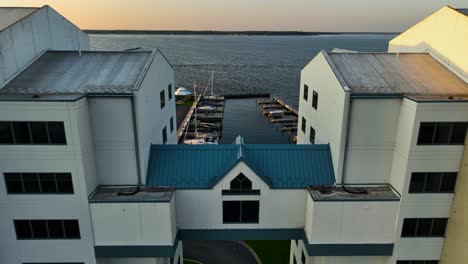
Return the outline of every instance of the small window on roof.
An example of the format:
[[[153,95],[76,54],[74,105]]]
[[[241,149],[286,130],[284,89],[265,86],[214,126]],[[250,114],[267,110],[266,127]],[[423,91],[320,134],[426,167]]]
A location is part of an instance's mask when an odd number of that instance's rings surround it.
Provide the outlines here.
[[[252,183],[244,174],[240,173],[237,177],[232,180],[230,184],[230,188],[231,190],[240,191],[240,192],[248,190],[252,190]]]

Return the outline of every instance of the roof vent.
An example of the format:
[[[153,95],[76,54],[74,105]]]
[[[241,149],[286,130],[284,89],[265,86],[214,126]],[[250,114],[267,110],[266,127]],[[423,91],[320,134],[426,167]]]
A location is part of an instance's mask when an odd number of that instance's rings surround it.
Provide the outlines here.
[[[320,192],[321,195],[330,195],[334,194],[334,191],[333,186],[311,186],[310,189]]]
[[[31,96],[33,97],[31,98],[40,98],[40,96],[36,94]]]

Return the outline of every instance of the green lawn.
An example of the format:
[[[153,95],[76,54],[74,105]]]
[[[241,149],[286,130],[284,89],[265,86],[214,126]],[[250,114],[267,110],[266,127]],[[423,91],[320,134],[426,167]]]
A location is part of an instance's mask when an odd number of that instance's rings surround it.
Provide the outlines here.
[[[262,262],[262,264],[274,264],[289,263],[290,245],[290,240],[247,240],[243,242],[245,242],[254,250]]]
[[[184,264],[198,264],[198,262],[186,259],[184,259]]]

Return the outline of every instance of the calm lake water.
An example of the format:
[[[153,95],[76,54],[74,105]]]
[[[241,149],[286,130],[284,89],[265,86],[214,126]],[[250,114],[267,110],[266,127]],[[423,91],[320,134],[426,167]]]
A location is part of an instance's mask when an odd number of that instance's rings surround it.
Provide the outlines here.
[[[211,70],[214,70],[215,94],[269,93],[298,108],[300,72],[301,70],[321,49],[329,51],[336,48],[360,51],[372,51],[383,52],[387,50],[389,40],[396,36],[391,34],[353,35],[354,34],[310,36],[219,36],[137,35],[106,35],[90,34],[91,47],[96,50],[121,50],[140,47],[145,49],[158,48],[163,52],[175,69],[176,86],[192,87],[193,82],[197,82],[198,86],[202,87],[207,84]],[[237,135],[242,135],[247,143],[273,143],[284,144],[291,143],[290,136],[281,133],[278,127],[270,125],[268,121],[262,117],[255,99],[226,100],[223,136],[221,143],[231,144]]]

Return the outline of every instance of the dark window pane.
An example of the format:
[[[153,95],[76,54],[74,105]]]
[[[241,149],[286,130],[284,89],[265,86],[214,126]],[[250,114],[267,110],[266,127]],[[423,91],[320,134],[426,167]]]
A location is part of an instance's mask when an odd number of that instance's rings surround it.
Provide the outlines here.
[[[36,238],[47,238],[48,236],[46,222],[45,220],[31,220],[31,224],[33,232],[33,237]]]
[[[443,178],[440,190],[441,192],[445,192],[450,193],[454,192],[456,183],[457,175],[457,173],[455,172],[452,172],[448,173],[443,173]]]
[[[7,187],[7,192],[10,193],[19,193],[23,192],[23,190],[21,180],[21,174],[19,173],[5,173],[4,175],[6,187]]]
[[[417,219],[411,218],[407,218],[409,219],[404,219],[402,231],[402,237],[411,237],[415,236],[416,227],[417,221]]]
[[[310,127],[310,140],[311,144],[314,144],[315,142],[315,129],[312,127]]]
[[[248,178],[244,178],[241,183],[241,186],[242,190],[252,190],[252,183]]]
[[[32,236],[32,230],[31,232],[29,220],[14,220],[14,222],[16,233],[18,239],[24,239],[31,238]]]
[[[421,237],[425,237],[430,236],[432,223],[432,219],[430,218],[420,218],[418,222],[417,236]]]
[[[435,218],[433,224],[432,231],[431,235],[434,236],[443,237],[445,234],[447,223],[447,219],[445,218]]]
[[[428,260],[424,263],[427,264],[437,264],[440,262],[437,260]]]
[[[304,100],[306,100],[307,102],[308,98],[308,86],[306,85],[304,85],[303,96]]]
[[[57,173],[56,175],[58,188],[58,192],[63,193],[72,193],[74,192],[72,180],[71,175],[70,173]]]
[[[23,181],[24,185],[24,191],[26,192],[35,193],[39,192],[39,185],[38,178],[36,173],[23,173],[22,176]]]
[[[78,220],[62,220],[64,221],[64,225],[66,238],[75,238],[79,239],[80,237],[80,233],[79,229]]]
[[[172,116],[170,119],[170,132],[172,133],[174,129],[174,125],[173,118]]]
[[[466,135],[467,131],[468,123],[464,123],[459,122],[455,123],[454,122],[451,139],[451,144],[464,144],[464,142]]]
[[[410,193],[420,193],[424,191],[424,182],[426,177],[426,173],[412,173],[411,178],[409,190]]]
[[[162,131],[162,137],[163,143],[164,145],[167,141],[167,129],[165,126]]]
[[[243,201],[241,202],[242,210],[242,222],[257,223],[258,223],[259,219],[259,201]]]
[[[435,143],[438,144],[448,144],[449,142],[450,132],[452,124],[453,123],[438,123],[437,126],[435,138]]]
[[[47,126],[46,122],[32,122],[30,123],[32,135],[34,144],[48,144],[49,142],[47,131]]]
[[[27,122],[13,122],[14,133],[15,141],[16,144],[30,144],[31,142],[30,134],[29,129],[29,123]]]
[[[411,264],[410,261],[404,260],[399,260],[395,263],[400,264]]]
[[[230,189],[233,190],[240,190],[241,188],[241,182],[238,178],[239,177],[234,178],[230,183]]]
[[[40,173],[39,176],[41,188],[41,192],[52,193],[53,193],[57,192],[56,188],[55,177],[53,173]]]
[[[13,142],[13,138],[10,125],[10,122],[0,122],[0,144],[12,144]]]
[[[48,128],[50,140],[51,145],[52,144],[66,144],[66,138],[65,134],[64,123],[62,122],[48,122]]]
[[[425,261],[423,260],[414,260],[409,263],[413,264],[425,264]]]
[[[302,119],[302,123],[301,128],[302,132],[304,132],[305,134],[306,128],[306,120],[303,116]]]
[[[241,202],[239,201],[223,201],[223,222],[226,223],[239,222],[241,221],[240,216],[240,210]]]
[[[172,98],[172,84],[169,84],[168,87],[168,100],[171,100]]]
[[[62,223],[62,220],[48,220],[47,222],[49,233],[51,238],[64,238],[65,236]]]
[[[420,125],[420,126],[417,145],[418,144],[430,144],[434,143],[432,141],[435,127],[435,123],[429,122],[422,122]]]
[[[313,96],[312,105],[314,109],[317,109],[318,105],[318,93],[314,91],[313,92]]]
[[[160,105],[161,109],[164,108],[165,104],[165,92],[164,90],[160,92]]]
[[[426,183],[425,192],[440,192],[440,188],[441,182],[442,173],[428,173]]]

